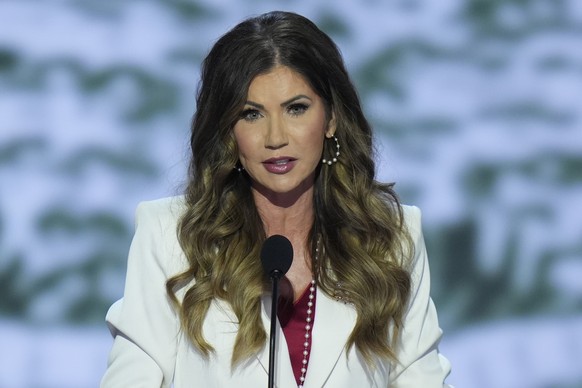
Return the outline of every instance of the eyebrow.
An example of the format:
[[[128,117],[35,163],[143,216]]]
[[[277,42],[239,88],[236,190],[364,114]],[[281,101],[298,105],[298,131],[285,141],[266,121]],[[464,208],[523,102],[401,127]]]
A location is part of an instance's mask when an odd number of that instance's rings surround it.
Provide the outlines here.
[[[312,99],[305,95],[301,94],[296,96],[295,96],[281,103],[280,106],[283,107],[287,106],[295,101],[300,99],[305,98],[311,101],[312,101]],[[250,105],[256,108],[260,109],[264,109],[264,105],[254,102],[248,99],[245,103],[246,105]]]

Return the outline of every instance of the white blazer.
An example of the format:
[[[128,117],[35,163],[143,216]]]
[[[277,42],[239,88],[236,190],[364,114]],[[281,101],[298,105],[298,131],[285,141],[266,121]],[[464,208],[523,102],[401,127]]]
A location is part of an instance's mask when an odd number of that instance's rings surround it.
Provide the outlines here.
[[[194,348],[180,328],[178,316],[165,291],[165,280],[186,268],[187,262],[176,236],[177,221],[184,208],[183,197],[174,197],[139,204],[136,214],[136,232],[130,249],[124,296],[109,309],[106,319],[114,339],[106,372],[101,383],[102,388],[154,387],[197,388],[226,387],[249,388],[266,387],[268,378],[268,342],[260,353],[232,371],[230,361],[237,329],[236,317],[227,303],[218,299],[212,303],[207,315],[203,330],[205,338],[216,350],[207,360]],[[304,388],[355,388],[370,387],[427,388],[447,386],[444,381],[450,370],[450,363],[438,353],[438,343],[442,333],[438,325],[436,310],[429,296],[430,281],[426,251],[420,225],[420,211],[414,207],[405,207],[405,220],[415,242],[415,256],[412,269],[412,283],[411,300],[405,316],[399,346],[396,350],[399,364],[382,363],[374,370],[369,370],[355,346],[347,353],[345,344],[355,324],[356,314],[354,307],[337,301],[317,289],[317,301],[310,358]],[[278,326],[275,385],[280,388],[296,388],[285,337]],[[263,298],[262,320],[265,328],[270,328],[270,296],[266,294]]]

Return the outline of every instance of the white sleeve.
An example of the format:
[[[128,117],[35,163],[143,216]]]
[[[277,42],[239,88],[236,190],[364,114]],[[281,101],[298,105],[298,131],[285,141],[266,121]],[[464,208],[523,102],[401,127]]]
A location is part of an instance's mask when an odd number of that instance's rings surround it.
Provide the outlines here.
[[[165,284],[168,278],[178,272],[181,251],[178,246],[176,235],[176,218],[172,214],[167,200],[140,203],[136,212],[136,229],[129,253],[125,289],[123,298],[112,305],[107,314],[106,321],[115,340],[108,360],[108,366],[101,383],[101,388],[150,387],[170,387],[172,383],[176,356],[179,326],[179,319],[166,293]]]
[[[391,376],[391,382],[390,387],[399,388],[435,388],[450,387],[444,382],[451,369],[450,362],[439,353],[438,346],[442,333],[438,323],[437,313],[434,304],[430,297],[430,275],[426,248],[421,228],[421,213],[418,208],[406,206],[405,211],[406,223],[414,243],[414,254],[411,273],[412,280],[411,293],[408,309],[404,317],[397,355],[399,362],[395,366]]]

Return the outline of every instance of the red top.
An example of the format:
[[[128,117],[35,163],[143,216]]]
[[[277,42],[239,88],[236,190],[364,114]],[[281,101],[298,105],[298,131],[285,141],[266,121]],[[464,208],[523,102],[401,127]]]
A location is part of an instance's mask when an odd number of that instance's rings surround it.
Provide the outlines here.
[[[306,324],[307,312],[311,285],[310,283],[298,300],[294,303],[289,303],[289,301],[284,299],[280,299],[278,309],[278,315],[279,321],[285,336],[288,347],[292,367],[296,380],[298,386],[300,382],[303,355],[306,330]],[[315,291],[314,294],[310,325],[313,326],[315,315]],[[311,334],[307,340],[308,344],[308,349],[307,362],[309,362],[309,357],[311,353]],[[306,369],[308,364],[305,364]]]

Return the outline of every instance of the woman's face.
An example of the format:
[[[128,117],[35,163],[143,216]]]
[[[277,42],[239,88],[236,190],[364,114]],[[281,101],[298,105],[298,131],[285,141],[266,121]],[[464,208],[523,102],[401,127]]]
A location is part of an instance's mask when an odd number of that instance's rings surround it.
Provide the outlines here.
[[[253,187],[266,197],[274,200],[282,195],[303,193],[313,187],[316,168],[321,161],[324,137],[330,137],[336,132],[333,118],[328,122],[324,102],[314,91],[301,75],[287,67],[278,66],[267,73],[255,77],[249,87],[247,99],[239,119],[234,127],[234,134],[238,146],[240,162],[251,178]]]

